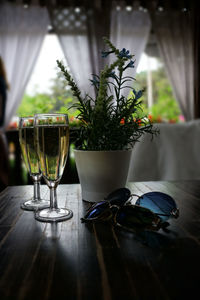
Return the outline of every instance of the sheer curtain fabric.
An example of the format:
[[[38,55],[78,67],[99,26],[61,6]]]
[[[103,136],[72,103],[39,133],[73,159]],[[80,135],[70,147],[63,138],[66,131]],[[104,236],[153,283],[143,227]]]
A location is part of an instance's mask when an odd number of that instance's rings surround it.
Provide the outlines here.
[[[89,79],[92,79],[92,74],[98,74],[102,68],[102,61],[99,57],[102,49],[102,36],[109,36],[109,22],[110,18],[105,16],[110,13],[110,10],[103,11],[100,9],[87,9],[83,7],[77,8],[78,7],[60,8],[55,7],[49,10],[51,20],[54,30],[57,34],[67,62],[73,77],[83,95],[87,93],[91,96],[94,96],[94,89]]]
[[[164,62],[169,79],[173,88],[174,94],[187,121],[194,119],[194,78],[193,74],[194,70],[193,49],[193,44],[192,21],[190,12],[173,11],[156,12],[152,17],[153,24],[153,28],[157,37],[158,44],[160,51],[161,56]]]
[[[136,73],[137,67],[141,56],[144,51],[149,35],[151,27],[151,22],[149,14],[146,12],[132,9],[130,11],[125,8],[118,10],[115,8],[112,9],[111,20],[111,29],[110,36],[111,40],[117,48],[121,49],[124,48],[129,49],[130,53],[134,54],[133,60],[135,61],[135,69],[128,68],[125,75],[134,77]],[[128,97],[129,90],[128,88],[123,90],[123,94]]]
[[[10,82],[10,90],[8,93],[6,108],[6,114],[4,128],[8,125],[18,106],[23,96],[26,86],[36,62],[42,43],[48,28],[49,20],[46,8],[37,6],[29,6],[28,8],[24,8],[24,6],[10,3],[6,3],[1,5],[0,6],[0,54],[3,58],[7,73],[9,84]]]
[[[50,14],[53,27],[58,36],[68,64],[74,78],[79,87],[83,93],[88,93],[94,95],[93,87],[88,79],[91,78],[91,74],[99,74],[103,67],[109,60],[101,57],[101,51],[104,50],[105,46],[102,39],[105,36],[109,37],[114,44],[121,49],[125,47],[131,51],[135,55],[134,59],[136,59],[135,66],[127,75],[134,76],[141,55],[145,47],[151,26],[150,16],[147,13],[133,10],[131,11],[127,11],[125,5],[119,12],[114,5],[114,8],[109,6],[102,10],[97,8],[92,10],[79,9],[71,7],[71,8],[58,9],[56,8],[50,11]]]
[[[56,34],[57,34],[60,43],[69,68],[72,75],[76,83],[83,94],[87,93],[91,93],[92,89],[89,83],[89,78],[92,72],[90,55],[87,31],[87,17],[88,12],[83,8],[67,7],[69,8],[60,8],[54,7],[49,10],[52,25]]]

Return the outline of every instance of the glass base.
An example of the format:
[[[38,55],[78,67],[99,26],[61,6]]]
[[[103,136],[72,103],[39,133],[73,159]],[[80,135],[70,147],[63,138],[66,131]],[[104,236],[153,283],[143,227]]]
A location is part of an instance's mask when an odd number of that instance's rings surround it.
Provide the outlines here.
[[[49,208],[50,204],[50,201],[42,199],[38,200],[35,200],[32,199],[28,200],[21,204],[21,208],[24,210],[32,211],[36,211],[40,209]]]
[[[69,209],[64,208],[52,209],[48,208],[40,211],[37,211],[35,214],[35,219],[39,221],[46,222],[58,222],[67,220],[73,217],[73,212]]]

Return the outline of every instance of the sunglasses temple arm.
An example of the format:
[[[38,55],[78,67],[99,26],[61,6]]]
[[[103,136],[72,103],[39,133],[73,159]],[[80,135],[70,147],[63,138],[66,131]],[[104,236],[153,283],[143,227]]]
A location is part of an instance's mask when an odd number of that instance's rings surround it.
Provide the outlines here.
[[[161,216],[169,216],[169,214],[156,213],[156,215]],[[171,214],[170,213],[170,215],[171,215]]]
[[[130,197],[131,197],[135,196],[139,198],[140,196],[136,194],[131,194]]]
[[[131,194],[127,202],[130,202],[133,198],[134,197],[138,197],[139,199],[140,196],[136,194]]]

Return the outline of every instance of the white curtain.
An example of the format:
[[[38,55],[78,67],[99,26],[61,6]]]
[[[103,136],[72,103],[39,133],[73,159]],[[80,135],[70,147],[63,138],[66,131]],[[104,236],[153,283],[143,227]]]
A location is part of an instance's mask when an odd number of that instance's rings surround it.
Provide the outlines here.
[[[55,33],[57,34],[68,65],[75,81],[81,91],[82,91],[83,95],[86,93],[91,94],[92,90],[91,85],[89,82],[89,78],[91,77],[92,71],[90,56],[89,46],[87,32],[87,13],[84,8],[76,9],[73,6],[68,8],[52,8],[50,11],[51,20]]]
[[[110,35],[113,43],[115,45],[120,49],[125,48],[129,50],[134,55],[133,60],[135,60],[135,68],[127,68],[126,75],[134,77],[136,73],[136,71],[141,55],[145,48],[148,39],[151,26],[151,21],[148,13],[143,11],[135,10],[129,10],[125,7],[118,10],[115,8],[112,9],[111,24],[111,31]],[[129,89],[124,89],[123,94],[128,97]]]
[[[102,66],[99,59],[101,47],[102,36],[107,35],[107,29],[109,28],[105,19],[109,20],[109,18],[102,19],[102,14],[101,10],[72,7],[68,8],[51,8],[49,12],[50,12],[51,19],[54,30],[58,36],[62,48],[68,65],[74,79],[83,95],[88,94],[94,97],[94,89],[89,79],[92,79],[92,74],[98,74]]]
[[[28,8],[24,8],[24,6],[10,3],[7,3],[0,5],[0,54],[3,59],[6,68],[9,84],[10,82],[10,90],[8,93],[6,108],[6,114],[4,128],[8,125],[18,106],[21,100],[28,81],[35,64],[44,38],[48,28],[49,21],[48,14],[46,9],[38,6],[29,6]]]
[[[79,88],[83,93],[84,94],[88,93],[89,94],[93,93],[93,89],[89,81],[89,78],[91,78],[92,70],[90,62],[89,52],[89,48],[86,35],[61,35],[63,34],[59,35],[59,40],[67,61],[69,67],[72,73],[73,77]]]
[[[157,13],[152,16],[153,28],[157,37],[160,53],[165,64],[166,70],[168,74],[169,79],[173,88],[174,94],[187,121],[194,119],[194,85],[193,70],[194,66],[193,59],[193,45],[192,22],[190,12],[172,11],[167,11],[163,12]]]
[[[93,94],[93,87],[88,79],[91,78],[91,74],[98,74],[108,60],[104,58],[101,58],[101,52],[104,48],[102,37],[105,36],[109,37],[114,44],[121,49],[125,47],[131,51],[135,55],[134,59],[136,59],[135,65],[135,69],[127,70],[128,74],[134,77],[139,60],[141,55],[144,50],[148,37],[151,25],[150,17],[147,13],[138,11],[127,11],[125,6],[119,11],[113,6],[102,10],[98,8],[91,10],[77,9],[73,8],[55,9],[50,11],[52,24],[58,36],[68,64],[74,78],[81,90],[85,93]],[[124,94],[129,92],[125,90]]]

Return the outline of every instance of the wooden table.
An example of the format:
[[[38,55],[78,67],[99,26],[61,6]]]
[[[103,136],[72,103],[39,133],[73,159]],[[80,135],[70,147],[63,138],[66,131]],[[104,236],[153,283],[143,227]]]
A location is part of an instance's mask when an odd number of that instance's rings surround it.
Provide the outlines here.
[[[65,205],[73,210],[74,214],[73,218],[67,221],[53,225],[36,221],[33,213],[21,210],[20,204],[32,195],[32,186],[21,186],[9,187],[0,194],[0,300],[13,300],[17,299],[24,300],[44,300],[48,299],[69,300],[96,300],[145,299],[149,300],[180,299],[199,299],[200,281],[200,181],[191,181],[187,182],[160,182],[130,183],[129,188],[135,193],[142,194],[148,191],[163,191],[174,197],[180,209],[180,218],[170,220],[169,232],[160,231],[156,232],[148,232],[142,237],[107,224],[88,225],[81,223],[80,219],[83,215],[88,204],[81,200],[81,191],[79,185],[59,185],[58,190],[59,205]],[[44,197],[48,198],[48,190],[46,186],[42,186],[41,192]]]

